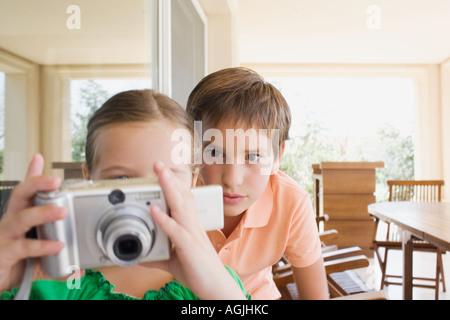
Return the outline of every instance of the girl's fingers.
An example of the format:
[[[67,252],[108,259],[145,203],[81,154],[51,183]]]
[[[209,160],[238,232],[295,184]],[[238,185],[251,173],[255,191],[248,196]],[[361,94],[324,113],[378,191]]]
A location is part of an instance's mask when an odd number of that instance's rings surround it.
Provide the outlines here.
[[[175,177],[173,175],[170,170],[163,165],[162,162],[157,161],[154,166],[154,170],[158,177],[159,183],[164,193],[165,198],[171,209],[172,210],[178,210],[182,209],[182,198],[180,193],[178,189],[177,191],[177,186],[174,182]]]
[[[27,173],[24,182],[17,185],[14,189],[11,195],[8,208],[8,211],[17,212],[31,205],[35,195],[38,191],[44,191],[55,190],[60,186],[61,180],[57,177],[42,176],[44,165],[44,160],[41,154],[35,154],[29,165]]]
[[[195,206],[194,199],[189,187],[180,182],[172,173],[169,169],[165,167],[162,163],[157,161],[154,166],[154,170],[158,177],[159,183],[163,191],[167,204],[170,209],[171,216],[181,225],[188,229],[192,229],[198,227],[199,223],[198,219],[195,215]]]
[[[198,245],[188,231],[180,225],[157,206],[151,206],[151,215],[160,228],[165,232],[170,239],[174,247],[175,251],[171,254],[171,258],[167,261],[155,262],[144,264],[148,267],[152,267],[159,268],[170,271],[180,282],[182,276],[186,271],[181,271],[185,269],[189,269],[190,262],[186,262],[186,257],[192,258],[193,253],[199,251],[203,251],[202,249],[198,250]],[[181,258],[184,262],[180,262]]]
[[[38,257],[57,254],[59,252],[63,249],[65,243],[51,240],[40,240],[24,238],[19,240],[15,240],[8,243],[9,250],[5,250],[2,256],[2,260],[18,261],[30,257]]]
[[[23,236],[27,231],[36,226],[44,224],[50,222],[58,220],[63,219],[68,215],[68,209],[65,207],[59,207],[48,205],[42,206],[31,207],[6,217],[4,223],[1,228],[3,236],[11,237],[15,238]]]
[[[171,218],[163,211],[156,205],[151,207],[151,214],[153,218],[159,227],[164,231],[174,244],[177,248],[177,244],[181,241],[178,241],[179,237],[187,231],[179,225],[176,221]]]
[[[29,178],[25,181],[17,185],[14,189],[11,195],[8,206],[5,216],[11,213],[7,212],[12,212],[16,213],[25,208],[32,206],[34,203],[34,198],[37,192],[42,191],[48,191],[55,190],[59,187],[61,183],[61,179],[59,177],[45,176],[34,176]]]
[[[31,239],[25,237],[26,232],[35,226],[60,219],[63,219],[67,214],[67,209],[48,206],[40,206],[34,207],[34,197],[38,191],[48,191],[57,189],[62,181],[56,177],[42,176],[44,162],[41,155],[36,154],[33,158],[29,166],[26,176],[25,181],[17,185],[12,192],[7,210],[0,223],[0,273],[7,274],[14,270],[19,270],[23,264],[21,260],[31,257],[38,257],[57,254],[64,247],[64,243],[58,241]],[[11,284],[18,280],[14,274]]]
[[[25,181],[17,185],[12,192],[7,209],[0,225],[1,233],[1,237],[23,237],[28,230],[35,226],[43,224],[47,222],[53,221],[64,218],[67,214],[67,209],[48,206],[42,207],[32,207],[34,204],[34,198],[37,192],[55,190],[60,186],[61,180],[59,177],[42,176],[44,161],[40,154],[35,154],[30,164],[27,172]]]
[[[186,252],[189,256],[189,251],[196,247],[194,251],[201,247],[200,251],[205,252],[206,248],[212,249],[212,253],[216,254],[214,249],[205,232],[202,230],[198,232],[192,232],[192,230],[186,228],[173,219],[166,213],[156,206],[151,206],[151,215],[157,224],[168,236],[173,244],[178,256],[182,255]]]
[[[44,160],[41,154],[36,154],[32,157],[34,158],[31,161],[26,175],[26,179],[30,178],[35,176],[42,175],[44,166]]]

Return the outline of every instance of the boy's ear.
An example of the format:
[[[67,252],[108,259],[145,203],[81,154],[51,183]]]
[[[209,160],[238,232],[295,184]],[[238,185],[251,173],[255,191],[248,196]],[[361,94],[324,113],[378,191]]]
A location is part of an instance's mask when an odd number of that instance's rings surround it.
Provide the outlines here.
[[[86,163],[83,163],[82,166],[83,179],[86,180],[90,180],[90,176],[89,176]]]
[[[282,158],[285,148],[285,142],[283,142],[280,147],[279,150],[278,155],[274,160],[274,162],[272,166],[271,174],[275,174],[279,169],[281,165],[281,162]]]

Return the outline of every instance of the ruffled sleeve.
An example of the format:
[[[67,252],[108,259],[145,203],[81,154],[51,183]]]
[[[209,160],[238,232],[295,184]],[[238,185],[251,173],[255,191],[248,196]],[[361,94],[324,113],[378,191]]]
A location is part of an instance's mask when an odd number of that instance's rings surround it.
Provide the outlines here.
[[[88,269],[83,277],[79,281],[79,285],[75,284],[74,288],[70,288],[65,281],[47,280],[40,280],[33,282],[30,294],[30,300],[106,300],[117,294],[113,292],[114,286],[106,280],[100,272]],[[4,300],[9,300],[14,299],[15,295],[17,294],[18,288],[14,288],[10,291],[2,292],[1,299]]]
[[[75,284],[74,288],[69,288],[66,282],[53,280],[40,280],[33,282],[29,300],[141,300],[135,297],[127,295],[123,293],[114,292],[114,285],[107,280],[101,272],[88,269],[80,280],[78,284]],[[171,281],[158,290],[151,290],[147,291],[142,300],[198,300],[198,298],[193,292],[176,281]],[[13,300],[19,288],[13,288],[12,290],[3,292],[0,297],[1,300]],[[231,269],[226,267],[235,280],[240,286],[245,295],[245,289],[236,273]],[[248,299],[251,297],[246,295]]]

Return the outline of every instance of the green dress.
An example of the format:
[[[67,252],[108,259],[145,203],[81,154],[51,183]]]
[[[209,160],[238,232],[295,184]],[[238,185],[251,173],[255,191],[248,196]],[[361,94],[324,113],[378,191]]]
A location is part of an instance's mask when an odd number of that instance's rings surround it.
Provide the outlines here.
[[[163,287],[158,290],[150,290],[146,292],[145,296],[141,299],[123,293],[113,292],[115,286],[107,280],[101,272],[88,269],[80,280],[79,288],[70,289],[65,281],[49,280],[38,280],[33,282],[29,300],[198,300],[198,297],[187,288],[183,286],[177,281],[172,281],[168,283]],[[1,300],[12,300],[17,293],[18,288],[13,288],[12,290],[3,292],[0,297]],[[245,290],[239,278],[235,272],[227,267],[227,269],[239,285],[245,295]],[[248,299],[251,295],[246,295]]]

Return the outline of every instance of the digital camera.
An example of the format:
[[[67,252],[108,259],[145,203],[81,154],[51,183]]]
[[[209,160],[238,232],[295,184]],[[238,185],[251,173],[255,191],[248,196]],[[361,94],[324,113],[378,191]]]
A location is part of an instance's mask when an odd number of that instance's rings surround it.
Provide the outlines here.
[[[142,262],[165,260],[169,259],[171,248],[169,238],[156,224],[150,216],[150,206],[156,205],[163,210],[168,211],[164,195],[156,179],[136,178],[132,179],[87,181],[81,180],[69,182],[65,181],[59,190],[50,192],[40,192],[35,196],[35,205],[47,205],[64,206],[68,208],[69,214],[65,219],[43,224],[37,228],[38,239],[50,239],[64,242],[65,246],[57,255],[41,257],[41,266],[46,273],[54,277],[62,277],[70,274],[77,267],[83,269],[114,265],[127,266]],[[223,203],[222,188],[218,186],[203,186],[191,189],[194,196],[197,214],[206,231],[223,228]]]

